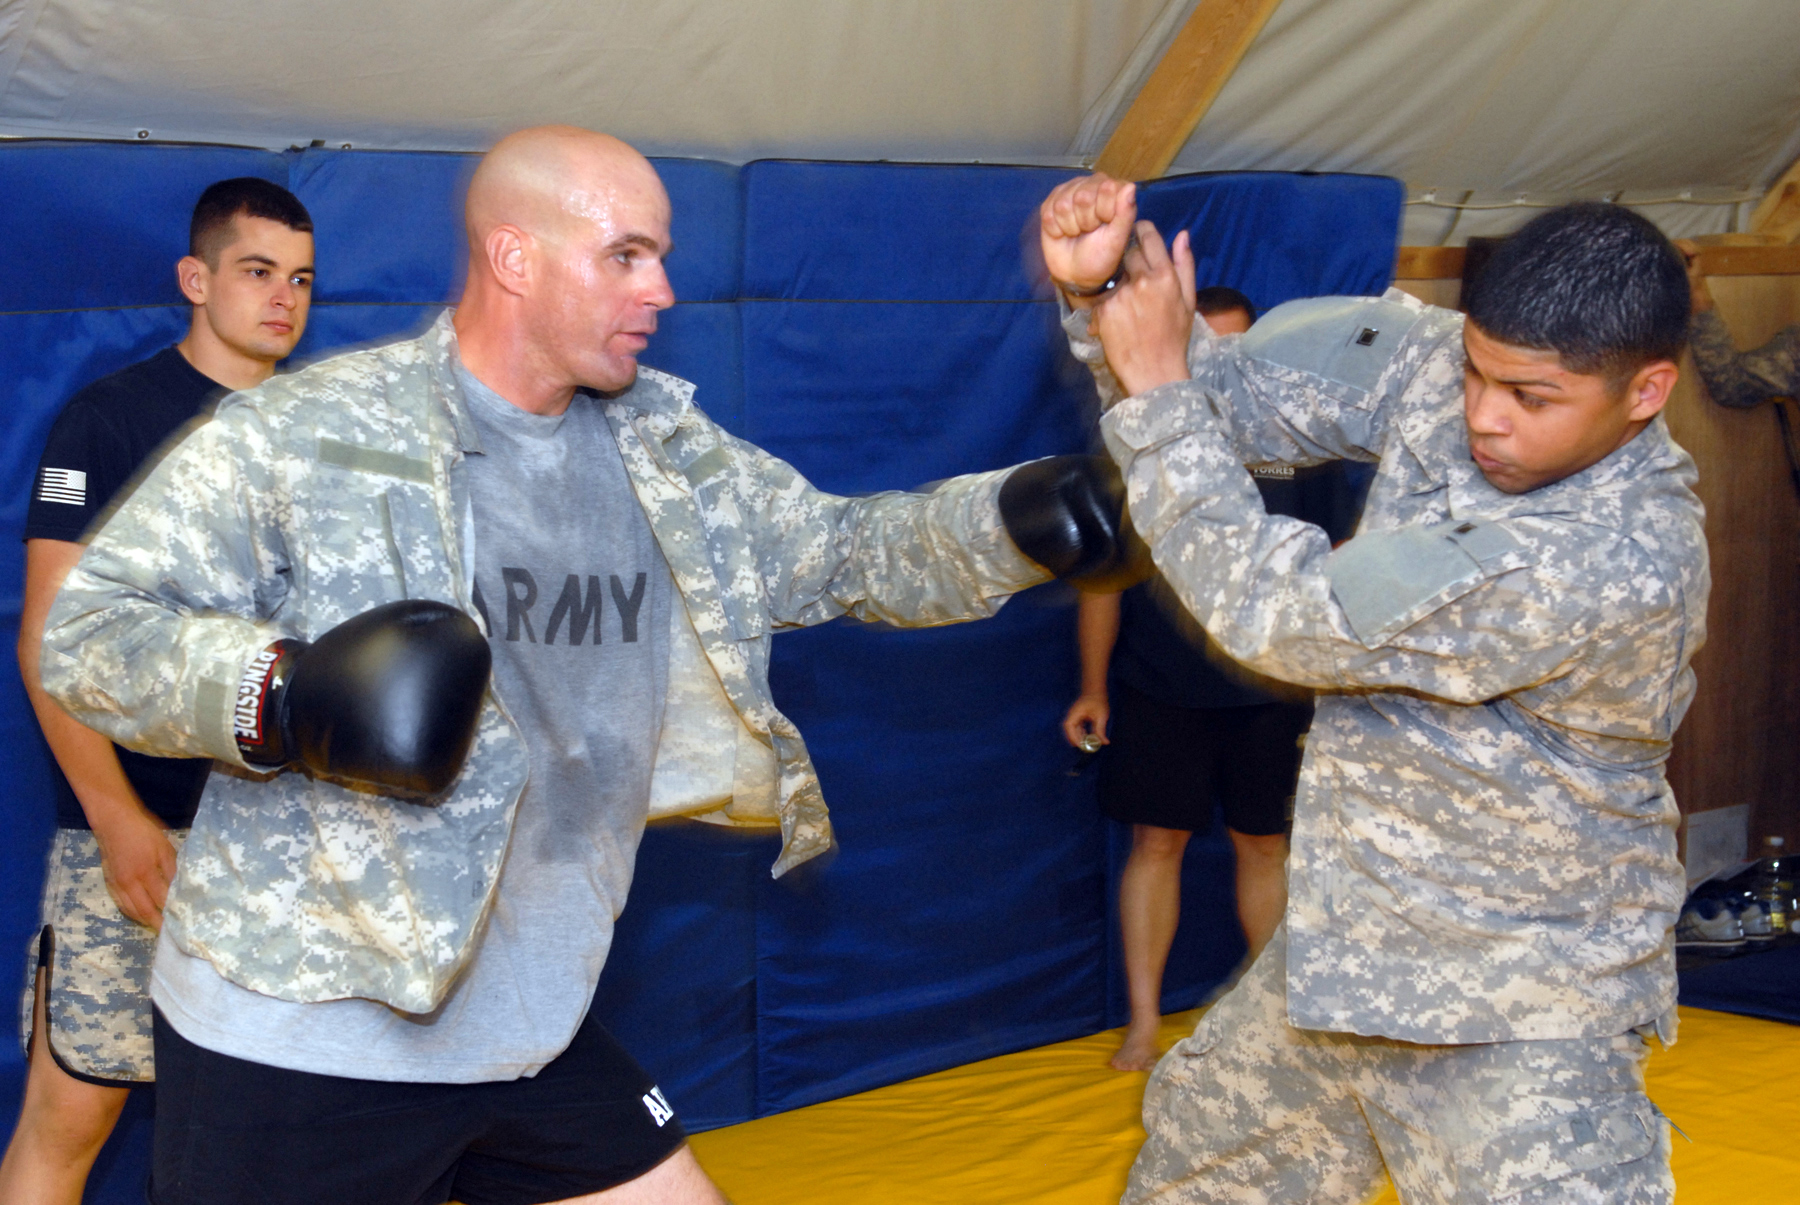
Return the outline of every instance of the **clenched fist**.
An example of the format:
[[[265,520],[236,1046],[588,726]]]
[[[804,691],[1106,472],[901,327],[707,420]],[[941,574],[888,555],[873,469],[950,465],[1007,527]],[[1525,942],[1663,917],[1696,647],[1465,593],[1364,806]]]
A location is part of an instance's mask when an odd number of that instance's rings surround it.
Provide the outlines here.
[[[1119,269],[1132,236],[1136,216],[1135,185],[1099,173],[1065,182],[1052,191],[1040,207],[1040,241],[1047,271],[1074,306],[1081,307],[1090,302],[1078,293],[1099,289]]]

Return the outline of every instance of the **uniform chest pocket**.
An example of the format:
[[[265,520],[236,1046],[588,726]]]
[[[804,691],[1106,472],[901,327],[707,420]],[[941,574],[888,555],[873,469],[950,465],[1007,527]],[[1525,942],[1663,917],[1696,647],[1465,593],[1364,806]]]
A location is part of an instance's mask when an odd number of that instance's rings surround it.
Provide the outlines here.
[[[321,456],[305,492],[296,491],[291,533],[298,550],[296,569],[308,600],[309,615],[326,610],[344,612],[337,623],[381,603],[409,597],[454,597],[453,575],[447,572],[446,552],[429,485],[429,467],[423,462],[321,440]],[[371,465],[347,454],[344,449],[377,458]],[[404,476],[376,470],[389,468],[404,469]]]

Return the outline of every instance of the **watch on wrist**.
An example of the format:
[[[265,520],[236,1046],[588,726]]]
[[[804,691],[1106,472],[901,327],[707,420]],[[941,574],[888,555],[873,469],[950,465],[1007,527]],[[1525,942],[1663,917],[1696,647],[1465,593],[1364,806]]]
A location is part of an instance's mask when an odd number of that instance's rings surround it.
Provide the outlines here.
[[[1128,279],[1125,261],[1131,250],[1139,244],[1135,229],[1130,236],[1118,264],[1108,278],[1099,285],[1091,288],[1084,288],[1062,281],[1054,281],[1058,288],[1071,297],[1084,300],[1089,300],[1103,296],[1113,291]]]
[[[1127,272],[1122,257],[1119,265],[1104,282],[1091,288],[1085,288],[1061,281],[1055,281],[1056,286],[1070,297],[1086,300],[1101,297],[1111,292],[1126,280]]]

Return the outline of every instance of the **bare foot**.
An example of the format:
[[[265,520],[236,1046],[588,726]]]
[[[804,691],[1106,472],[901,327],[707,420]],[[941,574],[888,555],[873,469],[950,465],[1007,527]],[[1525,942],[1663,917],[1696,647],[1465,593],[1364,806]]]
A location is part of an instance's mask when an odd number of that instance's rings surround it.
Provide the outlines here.
[[[1125,1039],[1120,1048],[1108,1062],[1114,1070],[1127,1071],[1146,1071],[1152,1069],[1161,1057],[1158,1041],[1158,1033],[1155,1027],[1142,1031],[1135,1027],[1128,1029]]]

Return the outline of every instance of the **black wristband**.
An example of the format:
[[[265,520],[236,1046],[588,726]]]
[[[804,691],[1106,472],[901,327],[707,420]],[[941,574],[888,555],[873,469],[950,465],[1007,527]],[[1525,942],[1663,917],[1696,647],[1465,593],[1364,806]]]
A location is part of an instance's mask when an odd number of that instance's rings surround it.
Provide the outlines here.
[[[1068,283],[1059,281],[1055,282],[1058,288],[1071,297],[1086,300],[1097,298],[1106,295],[1123,283],[1127,274],[1122,258],[1120,263],[1106,281],[1090,289],[1080,288]]]
[[[291,675],[294,660],[310,645],[296,640],[282,639],[257,654],[245,668],[239,684],[233,714],[234,732],[240,754],[252,765],[275,767],[286,764],[292,758],[286,746],[278,703]]]
[[[1099,285],[1087,290],[1061,281],[1052,282],[1067,295],[1078,299],[1089,300],[1103,296],[1111,292],[1125,282],[1128,277],[1125,261],[1131,250],[1139,244],[1134,228],[1118,264],[1108,278]]]

